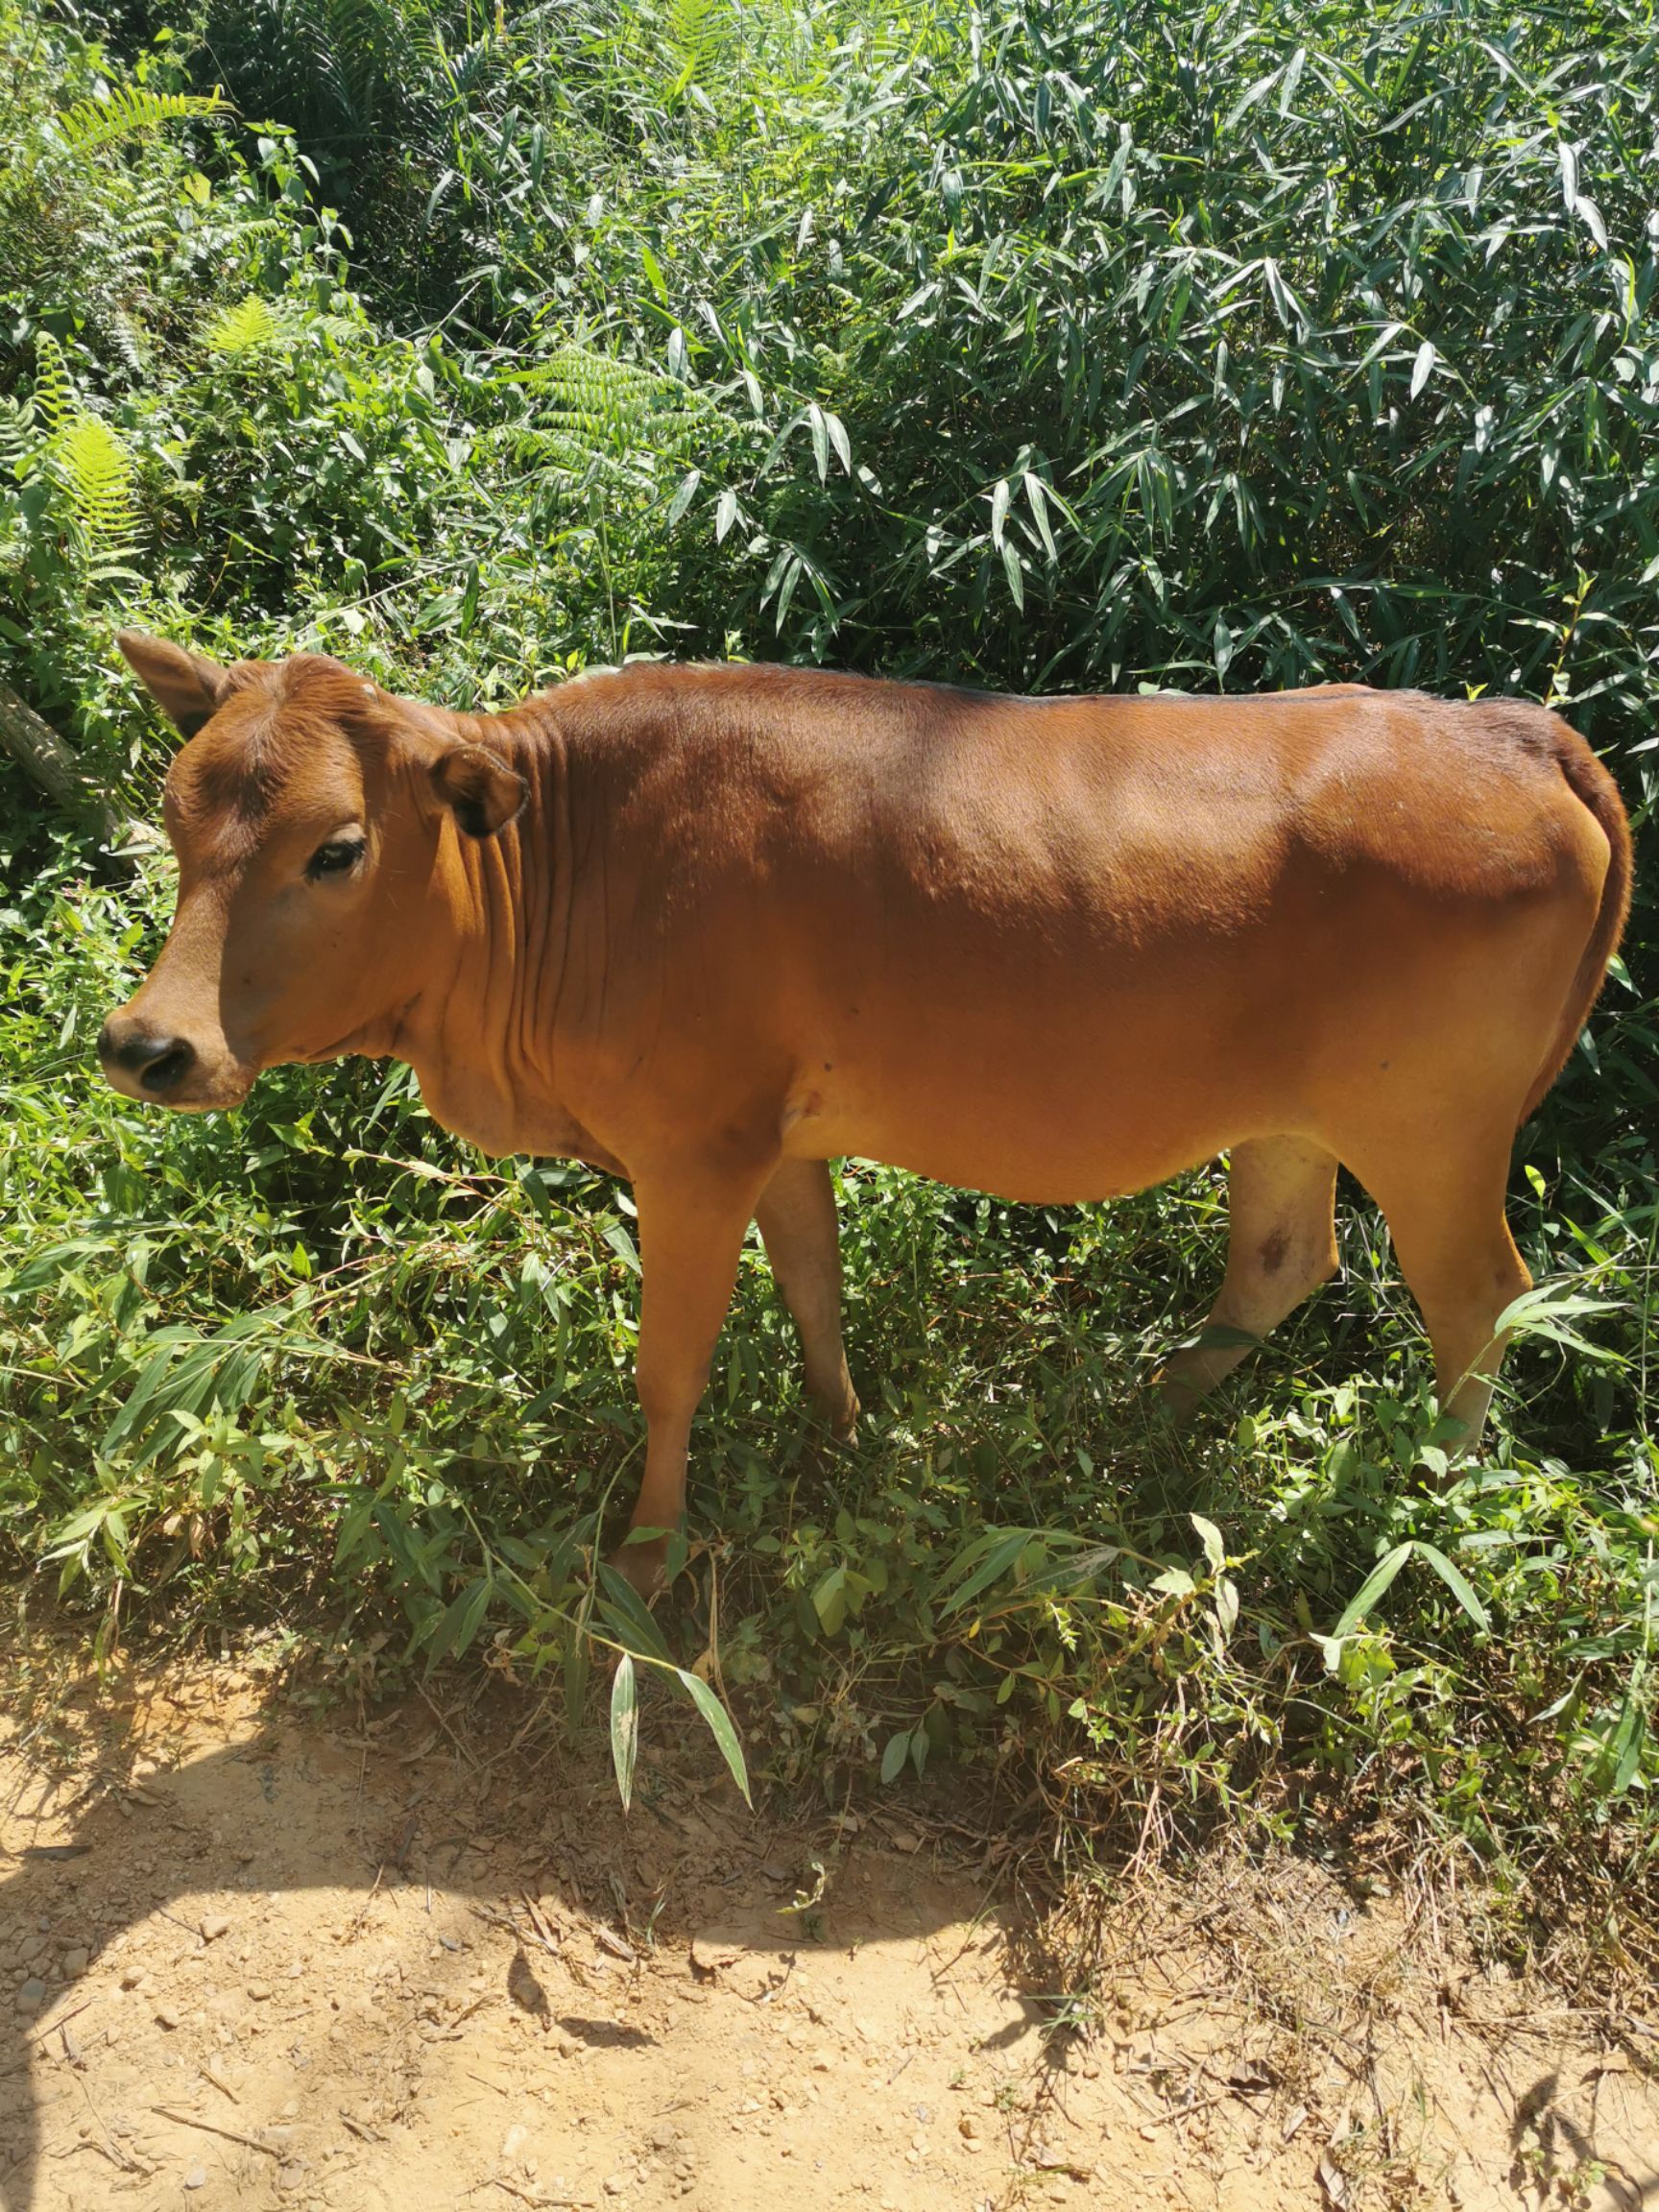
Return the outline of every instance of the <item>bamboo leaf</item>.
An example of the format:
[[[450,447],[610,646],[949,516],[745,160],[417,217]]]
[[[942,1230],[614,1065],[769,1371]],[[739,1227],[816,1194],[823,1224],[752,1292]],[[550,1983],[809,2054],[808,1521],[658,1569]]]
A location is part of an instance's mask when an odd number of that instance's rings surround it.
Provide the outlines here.
[[[1413,1544],[1409,1539],[1394,1547],[1372,1572],[1342,1614],[1332,1632],[1336,1641],[1347,1637],[1389,1588],[1411,1554]]]
[[[735,1728],[726,1708],[709,1685],[694,1673],[676,1669],[677,1677],[689,1694],[709,1727],[745,1801],[753,1803],[743,1752]]]
[[[1489,1631],[1491,1624],[1488,1613],[1462,1574],[1449,1557],[1435,1546],[1423,1540],[1416,1540],[1415,1549],[1446,1584],[1471,1621],[1482,1631]]]
[[[615,1775],[624,1812],[630,1811],[638,1745],[638,1723],[635,1664],[632,1654],[624,1652],[619,1659],[613,1676],[610,1712],[610,1739]]]

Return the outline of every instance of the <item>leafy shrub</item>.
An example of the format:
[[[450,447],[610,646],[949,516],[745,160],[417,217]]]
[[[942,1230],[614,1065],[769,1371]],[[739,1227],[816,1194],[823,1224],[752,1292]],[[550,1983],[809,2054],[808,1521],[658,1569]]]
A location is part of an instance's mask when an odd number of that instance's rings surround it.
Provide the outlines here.
[[[472,704],[630,650],[774,654],[1038,687],[1248,687],[1346,678],[1549,698],[1604,749],[1645,830],[1659,776],[1657,37],[1647,12],[1241,0],[1179,8],[999,0],[950,12],[614,0],[469,14],[407,0],[213,0],[201,28],[130,12],[115,56],[87,24],[0,0],[15,126],[0,157],[0,645],[9,678],[147,806],[166,752],[111,666],[110,631],[133,619],[219,650],[338,649],[389,681]],[[275,1074],[235,1118],[153,1119],[98,1086],[87,1039],[155,946],[165,872],[131,891],[95,878],[76,838],[2,783],[0,1129],[0,1531],[105,1606],[106,1633],[165,1592],[189,1611],[332,1620],[342,1649],[400,1620],[403,1665],[460,1658],[562,1676],[579,1710],[596,1633],[646,1660],[716,1672],[786,1773],[893,1778],[941,1753],[1033,1765],[1073,1835],[1190,1835],[1219,1816],[1292,1828],[1310,1806],[1459,1839],[1538,1904],[1572,1873],[1610,1957],[1638,1954],[1650,1856],[1658,1056],[1651,833],[1625,960],[1566,1080],[1521,1142],[1511,1210],[1537,1272],[1581,1283],[1536,1305],[1483,1465],[1441,1497],[1412,1479],[1434,1445],[1416,1330],[1368,1213],[1346,1226],[1345,1273],[1189,1442],[1158,1428],[1139,1385],[1207,1301],[1222,1199],[1213,1171],[1110,1210],[1017,1210],[850,1164],[843,1175],[853,1360],[871,1417],[856,1455],[826,1457],[802,1419],[787,1330],[753,1251],[695,1442],[696,1600],[651,1623],[593,1563],[602,1520],[634,1478],[641,1431],[630,1390],[636,1262],[627,1194],[575,1168],[478,1162],[378,1068]]]

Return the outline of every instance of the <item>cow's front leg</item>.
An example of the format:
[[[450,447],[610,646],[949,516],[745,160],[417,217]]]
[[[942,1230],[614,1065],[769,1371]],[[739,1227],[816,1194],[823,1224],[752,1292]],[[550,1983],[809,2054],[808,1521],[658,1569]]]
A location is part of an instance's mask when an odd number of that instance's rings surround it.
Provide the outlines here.
[[[739,1254],[764,1172],[743,1180],[694,1171],[635,1178],[642,1274],[641,1314],[636,1373],[638,1396],[647,1425],[646,1467],[630,1525],[636,1530],[672,1531],[684,1514],[687,1450],[692,1419],[707,1383],[713,1349],[734,1288]],[[663,1579],[667,1537],[661,1534],[624,1544],[613,1561],[642,1595],[655,1593]]]

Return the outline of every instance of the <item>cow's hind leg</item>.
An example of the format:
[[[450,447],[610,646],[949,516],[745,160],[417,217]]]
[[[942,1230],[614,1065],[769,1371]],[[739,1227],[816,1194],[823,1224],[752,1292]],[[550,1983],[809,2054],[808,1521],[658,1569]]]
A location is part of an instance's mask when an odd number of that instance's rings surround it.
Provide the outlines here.
[[[1336,1269],[1337,1258],[1333,1226],[1336,1157],[1308,1140],[1277,1137],[1241,1142],[1232,1150],[1229,1176],[1230,1244],[1225,1279],[1205,1327],[1239,1332],[1242,1338],[1262,1339]],[[1163,1374],[1166,1401],[1176,1415],[1184,1414],[1247,1356],[1250,1341],[1194,1345],[1172,1356]]]
[[[1432,1348],[1441,1410],[1462,1426],[1454,1450],[1466,1453],[1478,1442],[1506,1339],[1495,1330],[1500,1312],[1530,1286],[1531,1278],[1513,1242],[1503,1210],[1512,1134],[1506,1125],[1479,1142],[1467,1137],[1452,1148],[1431,1142],[1401,1147],[1382,1163],[1355,1159],[1352,1164],[1387,1218],[1401,1270],[1418,1305]]]
[[[835,1200],[830,1168],[826,1162],[789,1159],[781,1163],[757,1204],[756,1214],[777,1286],[796,1323],[802,1343],[807,1393],[835,1435],[848,1441],[854,1436],[859,1407],[849,1375],[841,1333],[841,1277]]]

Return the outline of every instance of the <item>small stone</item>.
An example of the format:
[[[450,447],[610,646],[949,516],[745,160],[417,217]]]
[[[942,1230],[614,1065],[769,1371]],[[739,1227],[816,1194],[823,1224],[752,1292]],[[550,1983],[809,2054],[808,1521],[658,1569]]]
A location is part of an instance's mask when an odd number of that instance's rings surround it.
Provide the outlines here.
[[[212,1912],[204,1915],[200,1923],[200,1933],[204,1943],[210,1944],[229,1932],[231,1922],[228,1915],[219,1912]]]
[[[613,2175],[605,2178],[603,2186],[608,2195],[618,2197],[624,2193],[627,2185],[626,2178],[619,2175]]]
[[[16,1993],[14,2002],[18,2010],[30,2013],[37,2011],[45,2002],[46,1988],[44,1982],[37,1977],[31,1976],[23,1982]]]
[[[304,2184],[305,2171],[301,2162],[288,2162],[279,2167],[276,2178],[278,2191],[287,2194],[299,2189]]]
[[[982,2125],[973,2112],[962,2114],[958,2123],[958,2129],[964,2139],[973,2142],[977,2141],[982,2135]]]
[[[205,2169],[198,2163],[189,2168],[182,2177],[182,2187],[193,2192],[205,2186],[207,2177]]]
[[[123,1969],[120,1979],[120,1988],[125,1991],[137,1991],[147,1980],[146,1972],[141,1966],[130,1965]]]
[[[154,2016],[159,2025],[170,2031],[176,2030],[181,2025],[182,2015],[176,2008],[168,2005],[161,2005],[156,2007]]]
[[[652,2128],[648,2137],[650,2148],[664,2155],[671,2154],[679,2149],[680,2139],[678,2131],[673,2126],[663,2123]]]
[[[271,1984],[263,1981],[255,1980],[246,1984],[246,1991],[249,1998],[255,2002],[264,2002],[269,2000],[273,1993]]]
[[[64,1952],[61,1962],[61,1970],[66,1979],[77,1979],[85,1972],[89,1963],[89,1950],[84,1946],[78,1946]]]
[[[743,1956],[741,1944],[698,1933],[691,1938],[689,1949],[690,1961],[694,1975],[706,1979],[735,1965]]]

